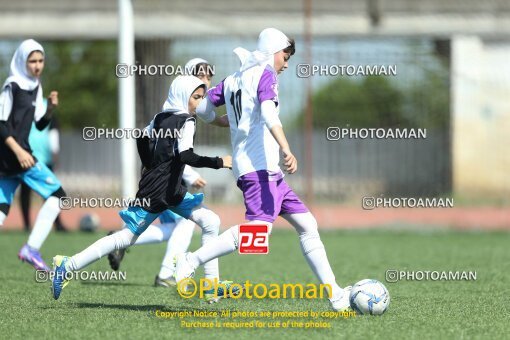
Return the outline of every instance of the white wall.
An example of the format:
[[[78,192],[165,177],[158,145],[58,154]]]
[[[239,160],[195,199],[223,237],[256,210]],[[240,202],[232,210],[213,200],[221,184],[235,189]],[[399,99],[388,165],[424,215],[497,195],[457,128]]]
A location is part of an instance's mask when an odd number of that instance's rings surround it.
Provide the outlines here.
[[[452,39],[452,125],[453,183],[455,192],[461,194],[490,194],[501,197],[510,194],[510,41],[488,43],[475,36],[457,36]]]

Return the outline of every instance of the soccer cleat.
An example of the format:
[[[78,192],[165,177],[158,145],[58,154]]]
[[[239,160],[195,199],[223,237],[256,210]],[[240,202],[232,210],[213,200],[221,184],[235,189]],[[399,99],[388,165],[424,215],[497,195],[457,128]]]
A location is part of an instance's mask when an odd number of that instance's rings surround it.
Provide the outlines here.
[[[120,266],[120,264],[126,253],[126,249],[124,248],[125,249],[120,249],[112,251],[108,256],[108,262],[110,263],[110,267],[114,270],[119,270]]]
[[[115,271],[119,270],[120,266],[120,262],[121,263],[126,252],[126,249],[121,249],[119,250],[115,250],[112,252],[108,254],[108,260],[111,268]]]
[[[183,253],[176,255],[174,262],[175,264],[175,268],[174,277],[176,282],[178,283],[182,280],[188,278],[192,278],[194,275],[195,270],[192,265],[191,265],[187,259],[187,254],[189,253]]]
[[[348,286],[343,289],[343,294],[339,297],[333,297],[330,301],[333,310],[339,312],[348,311],[352,310],[351,306],[350,305],[350,295],[352,288],[352,286]]]
[[[239,295],[241,292],[242,287],[235,286],[232,290],[231,287],[234,281],[218,281],[217,293],[214,288],[204,292],[204,297],[205,301],[211,304],[217,302],[223,298],[228,298]],[[225,291],[224,289],[223,285],[225,287]]]
[[[69,259],[70,258],[66,256],[58,255],[53,258],[53,271],[52,286],[51,286],[54,299],[57,300],[59,297],[63,288],[65,288],[69,282],[66,278],[67,269],[65,268],[66,264]]]
[[[156,287],[164,287],[168,288],[171,287],[176,286],[176,281],[174,277],[172,276],[167,279],[160,278],[159,275],[156,275],[154,285]]]
[[[120,266],[120,262],[121,263],[126,252],[126,248],[118,250],[115,250],[108,254],[108,260],[111,268],[115,271],[119,270]],[[114,234],[115,232],[113,231],[108,232],[108,236]]]
[[[22,261],[27,263],[31,265],[37,270],[41,270],[49,272],[50,270],[49,266],[43,260],[39,251],[30,247],[26,244],[20,249],[20,250],[18,254],[18,258]]]

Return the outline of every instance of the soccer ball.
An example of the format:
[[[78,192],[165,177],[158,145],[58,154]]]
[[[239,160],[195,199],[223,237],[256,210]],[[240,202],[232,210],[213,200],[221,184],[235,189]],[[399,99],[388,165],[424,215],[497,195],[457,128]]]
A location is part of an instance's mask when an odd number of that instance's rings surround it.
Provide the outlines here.
[[[365,279],[356,283],[353,287],[350,294],[350,304],[354,311],[359,314],[382,315],[388,308],[390,301],[390,296],[388,291],[382,283],[376,280],[370,279]]]
[[[87,232],[92,232],[96,231],[99,227],[100,223],[100,219],[99,218],[96,214],[92,213],[88,213],[83,216],[82,217],[79,222],[79,227],[80,231]]]

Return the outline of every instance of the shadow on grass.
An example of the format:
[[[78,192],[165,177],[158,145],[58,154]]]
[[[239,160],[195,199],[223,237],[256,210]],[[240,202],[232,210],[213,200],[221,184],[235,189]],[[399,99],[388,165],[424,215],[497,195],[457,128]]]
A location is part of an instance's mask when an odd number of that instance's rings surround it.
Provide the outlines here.
[[[153,285],[147,284],[137,283],[119,282],[99,281],[81,281],[80,283],[84,285],[90,285],[95,286],[93,285],[102,286],[116,286],[120,287],[129,286],[146,287],[150,287]]]
[[[95,309],[95,308],[102,309],[131,310],[132,311],[146,311],[148,316],[153,316],[157,310],[164,312],[195,312],[193,311],[202,312],[211,312],[213,311],[220,312],[225,309],[221,307],[215,308],[216,307],[211,308],[211,305],[203,306],[195,306],[191,307],[183,306],[159,305],[147,305],[125,304],[116,304],[94,303],[79,302],[72,305],[76,306],[74,307],[88,309],[86,308]]]
[[[79,308],[88,308],[93,309],[97,308],[104,309],[106,308],[111,309],[122,310],[141,311],[152,312],[156,310],[162,310],[167,307],[163,305],[142,305],[120,304],[115,304],[93,303],[76,303],[75,306]]]

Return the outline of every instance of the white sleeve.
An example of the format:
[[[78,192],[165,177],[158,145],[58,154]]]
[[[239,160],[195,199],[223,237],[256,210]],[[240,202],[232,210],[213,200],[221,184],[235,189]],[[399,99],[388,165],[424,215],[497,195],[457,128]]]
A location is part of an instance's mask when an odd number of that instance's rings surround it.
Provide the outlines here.
[[[13,103],[13,99],[12,90],[10,85],[7,85],[0,94],[0,121],[7,121],[10,115],[12,108]]]
[[[282,126],[281,121],[280,122],[278,111],[275,102],[271,100],[265,100],[261,105],[261,117],[268,129],[271,129],[272,127],[277,125]]]
[[[59,133],[57,129],[52,129],[48,131],[49,146],[51,153],[56,154],[58,154],[60,150],[59,139]]]
[[[181,137],[177,139],[178,141],[178,152],[180,153],[193,148],[193,142],[195,131],[195,121],[191,119],[188,119],[183,126],[180,131],[180,135]]]
[[[206,97],[201,101],[196,110],[197,116],[204,121],[204,122],[209,123],[213,122],[216,116],[216,115],[214,111],[215,107],[208,97]]]
[[[191,186],[197,179],[201,177],[199,173],[192,169],[190,166],[186,165],[185,166],[183,173],[183,177],[182,178],[186,185],[187,186]]]

